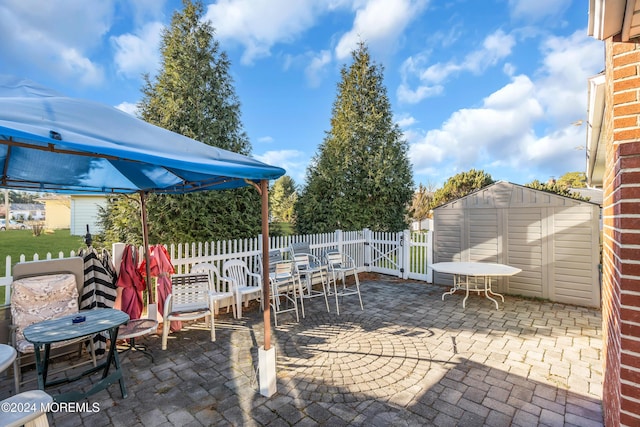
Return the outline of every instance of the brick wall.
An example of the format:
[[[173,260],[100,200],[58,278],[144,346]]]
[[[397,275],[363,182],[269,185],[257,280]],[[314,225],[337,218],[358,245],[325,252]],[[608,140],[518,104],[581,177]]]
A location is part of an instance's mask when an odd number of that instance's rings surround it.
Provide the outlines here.
[[[635,426],[640,425],[640,262],[640,140],[640,45],[635,43],[623,43],[618,36],[606,41],[606,60],[607,94],[605,116],[605,123],[614,124],[604,128],[607,150],[607,163],[603,186],[604,191],[603,214],[603,328],[605,373],[603,388],[603,399],[605,424],[609,426],[624,425]]]

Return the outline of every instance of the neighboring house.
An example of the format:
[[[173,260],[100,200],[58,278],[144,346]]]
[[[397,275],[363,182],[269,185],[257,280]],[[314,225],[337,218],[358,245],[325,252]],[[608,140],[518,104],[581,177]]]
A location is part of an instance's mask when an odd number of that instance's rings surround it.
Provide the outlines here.
[[[102,228],[98,223],[98,215],[100,207],[106,207],[107,203],[107,196],[102,194],[98,195],[94,194],[77,194],[71,196],[71,208],[70,235],[86,235],[88,225],[90,234],[102,233]]]
[[[640,264],[640,170],[640,26],[637,18],[640,14],[640,3],[636,0],[591,0],[589,4],[589,35],[605,42],[605,71],[590,79],[587,136],[587,181],[589,185],[603,188],[603,271],[602,296],[604,378],[603,383],[603,405],[605,426],[640,426]]]
[[[467,261],[500,263],[519,268],[523,271],[517,275],[497,279],[493,287],[499,292],[548,299],[552,301],[594,307],[600,307],[599,270],[599,205],[503,181],[499,181],[434,209],[434,233],[433,240],[434,262]],[[452,284],[450,275],[436,274],[433,280],[437,283]]]
[[[590,202],[594,203],[602,207],[603,199],[603,190],[599,188],[569,188],[569,191],[573,194],[577,194],[582,197],[588,198]]]
[[[45,205],[41,203],[29,204],[15,203],[10,205],[10,214],[13,219],[25,221],[30,220],[43,220],[45,217]]]
[[[70,219],[71,205],[69,196],[57,195],[48,195],[37,200],[44,204],[46,213],[45,218],[45,229],[51,230],[62,229],[69,229],[70,225]]]
[[[429,218],[418,221],[412,221],[411,226],[411,231],[416,231],[414,232],[422,231],[433,230],[433,219]]]

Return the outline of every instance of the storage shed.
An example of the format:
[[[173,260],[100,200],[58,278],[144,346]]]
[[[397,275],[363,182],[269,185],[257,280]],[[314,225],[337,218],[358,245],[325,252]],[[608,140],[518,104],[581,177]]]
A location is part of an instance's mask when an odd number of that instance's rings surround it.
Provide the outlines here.
[[[522,272],[514,276],[501,278],[493,281],[493,289],[502,293],[542,298],[557,302],[593,307],[600,307],[600,291],[599,272],[600,256],[599,205],[502,181],[500,181],[434,209],[434,262],[463,261],[500,263],[520,268]],[[433,282],[441,284],[452,284],[451,275],[436,273]]]
[[[89,230],[91,234],[96,234],[102,232],[102,226],[98,223],[99,215],[99,209],[107,206],[107,196],[100,194],[76,194],[71,196],[71,217],[70,234],[81,236],[87,234],[87,226],[89,226]]]

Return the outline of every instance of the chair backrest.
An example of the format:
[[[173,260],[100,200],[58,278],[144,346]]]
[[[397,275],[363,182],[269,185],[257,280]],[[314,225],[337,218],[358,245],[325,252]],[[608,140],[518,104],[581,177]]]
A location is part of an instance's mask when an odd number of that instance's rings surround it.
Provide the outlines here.
[[[292,255],[303,253],[301,254],[311,254],[310,244],[307,242],[295,242],[290,244],[289,249]]]
[[[338,267],[342,266],[343,262],[343,257],[341,253],[336,250],[327,250],[325,253],[325,258],[329,268]]]
[[[278,249],[269,251],[269,269],[270,273],[274,272],[275,264],[283,260],[282,253]]]
[[[208,263],[200,263],[192,266],[190,270],[190,274],[207,274],[209,278],[210,289],[215,292],[227,292],[226,282],[220,280],[220,273],[218,269],[214,264]]]
[[[26,327],[34,323],[57,318],[79,312],[78,291],[74,274],[68,273],[55,274],[25,277],[13,281],[11,288],[12,292],[11,305],[12,322],[15,327],[15,339],[17,349],[23,353],[31,346],[24,338],[23,332]]]
[[[260,284],[248,279],[250,271],[245,262],[239,259],[232,259],[227,261],[223,264],[222,273],[223,276],[233,281],[234,285],[239,287],[252,286],[259,286]]]
[[[201,273],[187,274],[175,274],[171,276],[172,286],[172,312],[203,310],[210,308],[209,303],[209,274]]]
[[[270,250],[269,253],[269,263],[275,263],[283,260],[282,254],[280,250],[278,249],[274,250]]]
[[[276,280],[282,278],[291,278],[294,273],[295,267],[294,261],[290,260],[282,260],[277,262],[273,265],[274,269],[274,272]]]
[[[75,281],[79,294],[81,294],[84,286],[84,261],[82,257],[71,257],[67,258],[34,261],[20,262],[15,265],[12,270],[12,274],[13,280],[21,279],[27,277],[47,275],[62,273],[71,273],[75,275],[76,281]]]
[[[308,270],[310,267],[310,263],[311,265],[309,254],[305,253],[298,253],[293,255],[293,258],[296,268],[300,270]]]

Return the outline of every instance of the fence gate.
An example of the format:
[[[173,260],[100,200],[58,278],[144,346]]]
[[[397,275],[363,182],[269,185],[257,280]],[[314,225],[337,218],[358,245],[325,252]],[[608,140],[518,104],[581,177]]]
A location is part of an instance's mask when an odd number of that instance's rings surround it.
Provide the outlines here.
[[[403,265],[403,233],[381,232],[373,232],[369,230],[365,230],[365,267],[367,267],[368,271],[402,277],[404,272]]]
[[[433,283],[432,277],[434,272],[428,267],[432,264],[432,240],[433,232],[430,230],[425,232],[416,232],[410,233],[409,241],[410,253],[408,260],[408,278]]]

